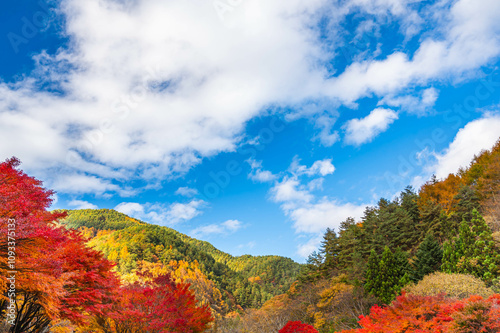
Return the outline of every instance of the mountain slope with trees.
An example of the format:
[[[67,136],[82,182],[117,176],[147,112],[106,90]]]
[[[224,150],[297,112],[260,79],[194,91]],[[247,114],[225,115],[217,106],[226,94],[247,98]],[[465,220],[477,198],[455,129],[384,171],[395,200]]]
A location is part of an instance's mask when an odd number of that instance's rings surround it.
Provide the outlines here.
[[[94,210],[66,210],[67,216],[59,222],[70,228],[81,230],[89,239],[89,246],[104,253],[106,257],[117,264],[117,270],[122,276],[133,273],[143,266],[152,263],[168,266],[175,266],[180,262],[194,264],[204,276],[204,278],[213,282],[215,286],[222,295],[228,309],[258,307],[274,296],[286,292],[294,281],[300,269],[300,265],[287,258],[276,256],[248,256],[234,257],[215,248],[210,243],[194,239],[170,228],[148,224],[113,210],[104,209]],[[221,305],[213,304],[214,308],[222,309]]]
[[[294,284],[286,294],[273,298],[260,309],[249,311],[241,318],[240,331],[276,332],[288,321],[300,321],[313,325],[319,333],[346,331],[353,332],[435,332],[438,326],[445,332],[457,332],[472,327],[477,331],[494,332],[500,319],[498,308],[498,295],[492,295],[500,292],[500,140],[492,149],[480,152],[469,165],[441,180],[433,177],[417,191],[409,186],[392,200],[380,199],[375,207],[367,207],[360,221],[348,217],[337,230],[326,229],[320,250],[311,254]],[[435,315],[423,320],[418,315],[435,303]],[[441,314],[451,311],[447,306],[453,306],[457,316],[441,323]],[[396,311],[400,311],[407,317],[389,318]],[[401,296],[392,303],[406,289],[413,295]],[[273,326],[263,330],[263,321]],[[386,326],[394,322],[394,331]],[[363,316],[364,320],[358,321],[359,316]]]

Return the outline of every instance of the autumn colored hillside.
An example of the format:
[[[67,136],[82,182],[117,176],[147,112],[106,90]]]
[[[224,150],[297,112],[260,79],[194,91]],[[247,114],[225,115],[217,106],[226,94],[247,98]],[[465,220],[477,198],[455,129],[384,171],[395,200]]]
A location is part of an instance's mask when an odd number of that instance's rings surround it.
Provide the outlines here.
[[[113,210],[102,209],[98,210],[67,210],[67,217],[59,221],[68,227],[80,230],[88,239],[91,247],[103,253],[108,259],[117,264],[117,271],[126,279],[133,279],[135,273],[147,267],[163,267],[168,271],[172,271],[181,280],[187,280],[197,292],[197,296],[202,302],[210,305],[218,315],[224,315],[232,310],[254,307],[259,307],[272,297],[286,292],[295,280],[301,266],[288,258],[276,256],[261,256],[257,257],[246,255],[238,258],[218,250],[209,243],[189,237],[170,228],[148,224]]]
[[[297,280],[285,294],[275,297],[256,310],[249,310],[236,319],[228,317],[221,326],[221,332],[339,332],[362,333],[429,332],[500,332],[500,140],[491,150],[479,152],[469,165],[443,179],[433,177],[418,190],[408,187],[392,200],[380,199],[376,206],[366,208],[361,220],[349,218],[341,223],[339,230],[329,229],[325,232],[320,250],[310,255]]]

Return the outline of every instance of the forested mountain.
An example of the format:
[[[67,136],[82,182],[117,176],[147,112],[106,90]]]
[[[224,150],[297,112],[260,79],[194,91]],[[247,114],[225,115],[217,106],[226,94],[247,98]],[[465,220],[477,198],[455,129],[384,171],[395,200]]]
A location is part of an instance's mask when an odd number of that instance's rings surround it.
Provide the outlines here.
[[[145,223],[113,210],[104,209],[94,210],[67,210],[67,217],[59,222],[70,228],[81,230],[88,239],[91,247],[104,253],[106,257],[117,264],[116,268],[122,277],[130,277],[133,273],[153,264],[166,266],[174,270],[183,265],[185,274],[198,272],[198,277],[189,280],[197,290],[204,290],[202,294],[198,294],[199,298],[209,303],[221,316],[230,310],[238,308],[258,307],[274,296],[286,292],[295,280],[300,268],[299,264],[290,259],[277,256],[249,256],[234,257],[217,249],[209,243],[195,239],[169,228]],[[214,284],[209,288],[203,288],[199,285],[208,283]],[[180,276],[180,280],[185,280],[187,276]]]
[[[380,199],[376,206],[366,208],[361,220],[349,218],[342,222],[337,230],[326,229],[320,250],[311,254],[294,284],[286,294],[273,298],[260,309],[248,311],[239,324],[240,331],[277,332],[287,321],[300,321],[313,325],[318,332],[336,332],[347,329],[353,333],[386,332],[470,332],[470,327],[476,327],[477,331],[500,332],[500,313],[496,310],[500,303],[500,184],[500,141],[490,150],[480,152],[469,165],[443,179],[433,177],[418,190],[408,187],[392,200]],[[451,314],[450,303],[458,313],[446,320],[442,319],[443,313]],[[395,300],[402,290],[409,291],[409,296],[404,295]],[[376,304],[388,306],[388,308],[372,307]],[[233,332],[234,328],[228,328],[225,332]],[[358,316],[367,316],[360,322]]]

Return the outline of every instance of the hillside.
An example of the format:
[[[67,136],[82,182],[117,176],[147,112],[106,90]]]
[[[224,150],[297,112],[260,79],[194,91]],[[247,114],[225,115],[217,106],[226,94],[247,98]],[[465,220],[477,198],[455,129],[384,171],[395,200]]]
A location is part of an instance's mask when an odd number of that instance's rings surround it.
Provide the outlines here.
[[[195,239],[169,228],[145,223],[113,210],[105,209],[94,210],[86,209],[84,210],[68,210],[66,218],[60,221],[68,227],[81,230],[89,239],[89,245],[102,252],[111,260],[117,263],[116,268],[122,276],[127,276],[149,264],[162,264],[166,266],[177,266],[181,263],[192,264],[189,268],[194,272],[198,267],[203,275],[199,279],[206,279],[213,282],[216,289],[215,293],[220,292],[227,308],[219,304],[211,304],[212,308],[218,308],[221,314],[239,306],[243,308],[258,307],[274,296],[286,292],[295,280],[300,268],[299,264],[288,258],[277,256],[255,256],[245,255],[238,258],[219,250],[209,243]],[[207,294],[206,299],[218,298]],[[195,285],[198,281],[192,281]]]
[[[499,332],[500,266],[500,140],[491,149],[479,152],[468,165],[442,179],[433,177],[417,191],[409,186],[392,200],[381,198],[375,206],[366,208],[360,220],[348,218],[336,229],[326,229],[320,250],[311,254],[297,281],[287,293],[273,298],[260,309],[248,311],[241,322],[228,321],[227,326],[238,325],[239,332],[276,332],[288,321],[302,321],[312,325],[320,333],[340,332],[353,333],[380,332],[471,332],[470,327],[477,327],[477,331]],[[449,311],[451,302],[457,304],[456,309],[465,309],[466,314],[454,315],[443,321],[439,311]],[[471,302],[482,311],[477,312],[466,302]],[[399,296],[404,289],[409,296]],[[375,304],[384,305],[383,309],[376,307],[372,308]],[[358,321],[360,316],[368,316],[364,320]],[[454,325],[462,330],[448,328]],[[223,332],[235,332],[232,328]]]

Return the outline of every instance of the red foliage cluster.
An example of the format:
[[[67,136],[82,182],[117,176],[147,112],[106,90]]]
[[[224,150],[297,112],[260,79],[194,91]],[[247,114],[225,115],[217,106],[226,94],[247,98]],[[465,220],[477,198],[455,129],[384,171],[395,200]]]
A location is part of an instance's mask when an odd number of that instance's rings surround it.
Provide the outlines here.
[[[289,321],[280,331],[279,329],[279,333],[318,333],[318,332],[313,326],[303,323],[299,321]]]
[[[16,158],[12,158],[0,164],[0,220],[1,226],[7,230],[8,219],[13,219],[17,222],[16,236],[18,242],[30,238],[38,236],[48,231],[47,226],[57,219],[65,216],[65,213],[52,213],[45,210],[51,205],[53,192],[45,189],[41,187],[41,182],[16,169],[21,162]]]
[[[403,294],[396,299],[390,306],[385,307],[373,306],[370,316],[361,316],[359,323],[363,328],[353,330],[341,331],[345,333],[421,333],[427,332],[431,333],[457,333],[476,332],[495,333],[500,332],[500,295],[494,295],[487,299],[476,295],[464,300],[456,300],[448,299],[443,296],[419,296]]]
[[[118,332],[146,332],[173,333],[171,332],[194,333],[202,332],[207,329],[209,324],[213,319],[208,306],[197,307],[195,295],[189,288],[190,285],[186,283],[180,283],[176,284],[169,275],[161,275],[154,279],[146,285],[142,285],[138,282],[128,286],[124,286],[120,289],[121,299],[120,310],[110,315],[114,321]]]
[[[17,169],[20,163],[17,159],[13,158],[0,164],[0,232],[4,233],[0,242],[0,308],[5,310],[14,300],[17,313],[14,324],[8,332],[44,331],[55,320],[66,319],[77,325],[87,325],[93,317],[105,323],[114,322],[111,326],[113,332],[177,332],[196,333],[206,329],[208,324],[213,320],[208,307],[198,307],[193,293],[189,289],[189,284],[176,284],[167,276],[161,276],[148,285],[121,286],[117,275],[112,271],[113,265],[99,252],[87,247],[84,239],[79,232],[65,229],[57,224],[58,219],[64,217],[65,213],[46,211],[52,201],[53,192],[43,188],[41,182],[29,176]],[[4,296],[13,281],[7,281],[8,271],[17,271],[15,279],[15,292],[8,298]],[[119,330],[117,326],[132,322],[134,328],[143,323],[137,330]],[[15,258],[15,262],[7,261],[8,256]],[[9,231],[9,238],[5,237]]]

